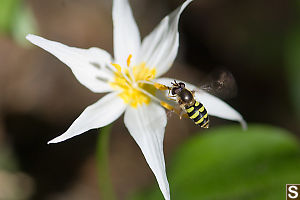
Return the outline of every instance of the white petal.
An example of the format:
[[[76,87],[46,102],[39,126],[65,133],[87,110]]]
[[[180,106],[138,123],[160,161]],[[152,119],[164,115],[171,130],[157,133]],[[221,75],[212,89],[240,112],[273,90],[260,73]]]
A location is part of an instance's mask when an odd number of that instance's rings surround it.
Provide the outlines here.
[[[208,114],[214,116],[230,120],[239,121],[244,129],[248,128],[247,127],[247,125],[245,121],[239,112],[238,112],[229,105],[220,99],[206,92],[198,90],[198,91],[195,92],[195,99],[202,103],[205,107],[207,110]]]
[[[153,103],[148,104],[150,105],[144,105],[137,108],[128,107],[126,111],[125,110],[124,122],[130,133],[137,143],[141,149],[147,162],[154,174],[156,178],[160,188],[166,200],[170,200],[169,186],[166,174],[165,168],[165,164],[163,150],[163,145],[164,133],[167,120],[166,119],[166,113],[162,107]]]
[[[50,141],[47,143],[56,143],[61,142],[68,139],[81,134],[91,129],[98,128],[105,126],[116,120],[124,111],[126,107],[126,104],[124,104],[122,99],[117,96],[117,93],[109,93],[95,103],[87,107],[77,119],[73,123],[66,132]]]
[[[71,68],[72,71],[79,82],[94,92],[106,92],[113,90],[105,80],[111,80],[113,77],[111,72],[107,68],[111,61],[111,56],[105,51],[95,47],[88,49],[83,49],[72,47],[70,47],[58,42],[48,40],[41,37],[29,34],[25,38],[34,44],[42,48],[55,56],[64,63]]]
[[[115,62],[119,64],[123,67],[127,66],[126,65],[126,61],[130,53],[132,56],[131,62],[134,63],[137,56],[137,52],[139,52],[141,40],[139,31],[133,16],[128,0],[113,0],[113,13],[112,11],[113,18],[113,24],[114,30],[113,28],[114,40],[114,52]]]
[[[156,76],[158,77],[168,71],[172,64],[177,54],[179,43],[178,23],[180,15],[184,9],[192,0],[186,0],[183,4],[170,14],[164,18],[156,28],[143,40],[140,54],[138,62],[145,62],[147,66],[151,68],[154,67],[156,68],[157,72]]]
[[[195,94],[195,99],[200,102],[204,105],[209,115],[210,115],[230,120],[239,121],[244,129],[246,129],[247,125],[241,114],[234,109],[229,105],[220,99],[204,91],[189,83],[182,81],[176,79],[177,82],[184,82],[186,86],[187,89],[196,91]],[[162,78],[154,80],[155,81],[162,84],[170,86],[174,79],[168,78]]]

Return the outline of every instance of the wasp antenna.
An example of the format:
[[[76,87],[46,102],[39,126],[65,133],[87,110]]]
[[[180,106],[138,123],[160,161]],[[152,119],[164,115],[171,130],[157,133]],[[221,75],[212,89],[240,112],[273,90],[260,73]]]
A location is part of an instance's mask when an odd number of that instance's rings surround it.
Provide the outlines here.
[[[176,80],[175,79],[173,84],[173,82],[170,83],[174,86],[178,86],[178,82],[177,84]]]

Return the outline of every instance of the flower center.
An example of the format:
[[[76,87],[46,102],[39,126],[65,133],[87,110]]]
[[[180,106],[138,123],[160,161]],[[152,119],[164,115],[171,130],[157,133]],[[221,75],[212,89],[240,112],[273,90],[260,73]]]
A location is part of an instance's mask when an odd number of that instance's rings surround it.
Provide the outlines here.
[[[150,104],[151,98],[142,91],[145,91],[151,94],[155,94],[155,89],[152,85],[146,84],[142,81],[148,81],[152,80],[155,76],[156,72],[156,68],[150,68],[146,66],[146,63],[142,63],[138,65],[134,66],[130,66],[130,60],[132,56],[130,54],[127,60],[127,68],[123,68],[117,64],[111,64],[118,70],[113,74],[115,75],[114,79],[110,84],[113,88],[117,90],[121,90],[119,97],[123,99],[125,103],[130,105],[135,108],[140,105],[144,104]]]

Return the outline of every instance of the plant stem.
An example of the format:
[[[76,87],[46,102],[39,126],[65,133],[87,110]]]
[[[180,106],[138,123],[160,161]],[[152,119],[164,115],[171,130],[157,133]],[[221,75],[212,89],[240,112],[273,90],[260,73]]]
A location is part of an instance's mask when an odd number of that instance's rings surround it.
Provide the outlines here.
[[[99,132],[98,140],[97,145],[97,158],[98,174],[99,186],[102,198],[102,199],[107,200],[116,200],[112,184],[110,177],[108,158],[109,150],[109,138],[112,125],[108,125],[108,126],[102,128]]]

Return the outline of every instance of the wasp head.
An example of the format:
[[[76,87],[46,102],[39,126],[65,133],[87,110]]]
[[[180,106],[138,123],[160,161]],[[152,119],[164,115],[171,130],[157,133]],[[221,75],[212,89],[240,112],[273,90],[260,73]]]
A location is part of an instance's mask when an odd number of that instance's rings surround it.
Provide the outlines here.
[[[175,79],[173,84],[173,82],[170,83],[173,85],[173,86],[171,90],[172,95],[178,94],[177,95],[184,89],[185,89],[185,84],[182,82],[177,83]]]

